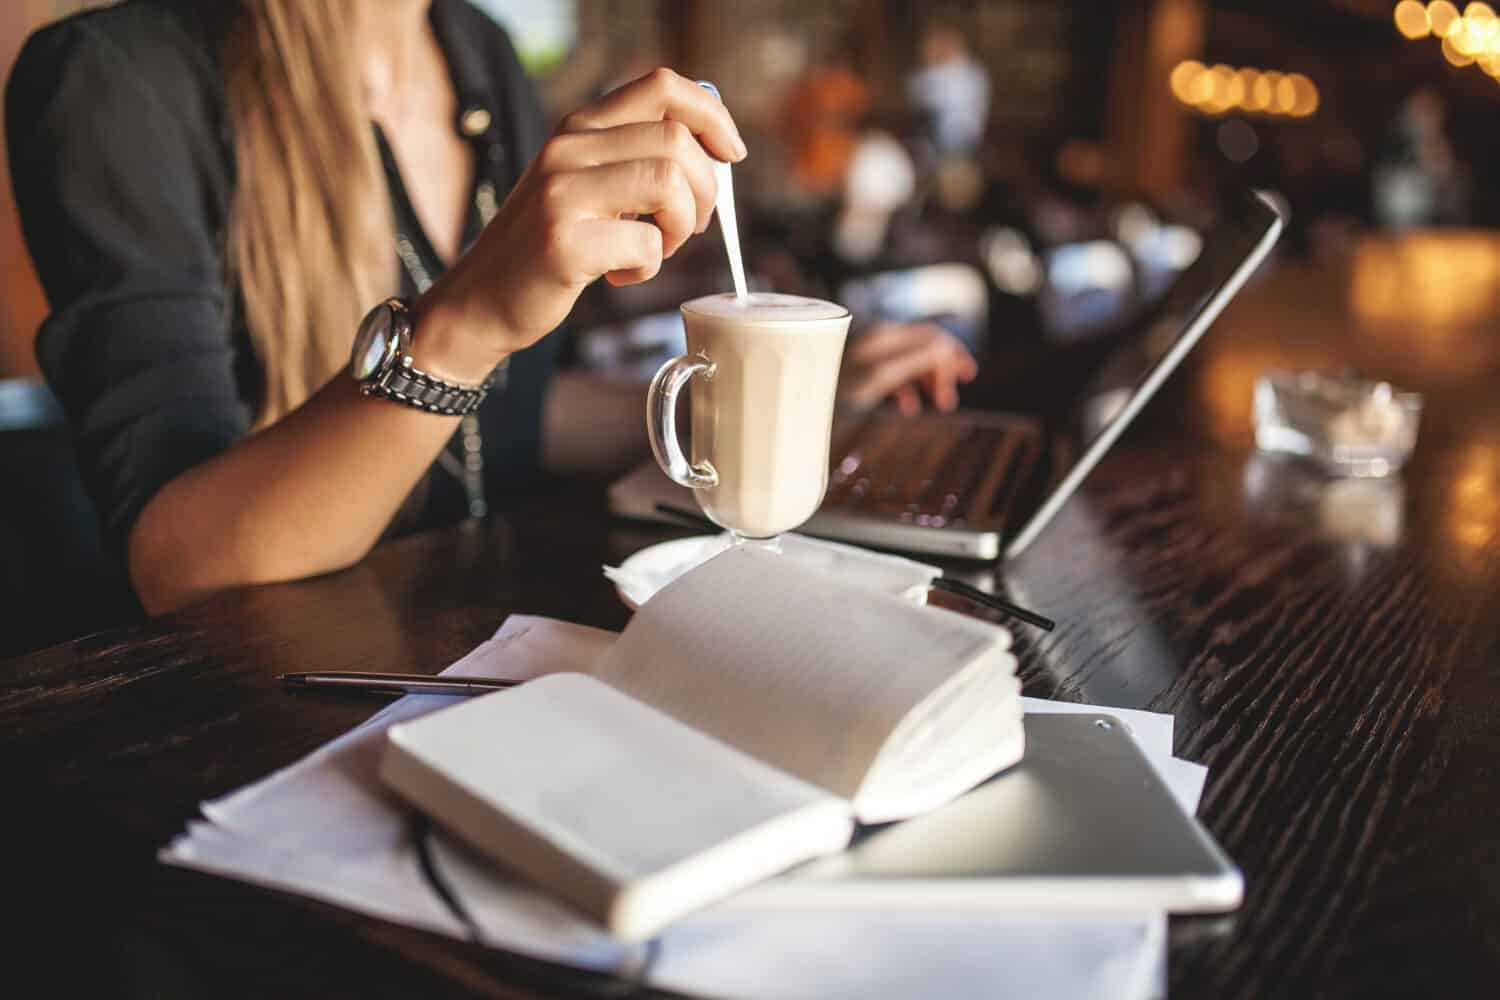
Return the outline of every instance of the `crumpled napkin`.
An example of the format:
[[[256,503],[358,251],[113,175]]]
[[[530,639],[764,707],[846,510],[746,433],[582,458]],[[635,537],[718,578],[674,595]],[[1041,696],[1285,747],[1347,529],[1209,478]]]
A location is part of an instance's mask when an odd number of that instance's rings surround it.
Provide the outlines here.
[[[780,535],[781,554],[812,569],[836,575],[849,582],[863,584],[915,604],[924,604],[931,582],[943,574],[939,568],[902,557],[878,553],[855,546],[825,541],[793,533]],[[633,607],[638,607],[670,582],[728,548],[731,543],[730,535],[725,533],[717,536],[700,536],[698,545],[674,545],[670,550],[655,552],[656,546],[638,552],[619,566],[603,566],[604,575],[615,584],[623,600]]]

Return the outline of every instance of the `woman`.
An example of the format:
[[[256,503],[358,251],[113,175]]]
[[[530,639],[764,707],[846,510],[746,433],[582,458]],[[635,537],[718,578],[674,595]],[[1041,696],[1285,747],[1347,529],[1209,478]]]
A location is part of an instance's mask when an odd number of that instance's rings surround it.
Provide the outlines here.
[[[557,338],[550,336],[591,281],[643,282],[709,221],[715,192],[709,157],[740,160],[747,152],[726,109],[692,82],[659,69],[567,117],[551,139],[504,33],[462,0],[240,0],[133,0],[41,31],[24,49],[6,93],[13,174],[25,231],[53,311],[37,337],[41,366],[69,412],[90,490],[146,610],[157,614],[228,586],[293,579],[342,568],[360,559],[388,530],[458,519],[538,471],[595,468],[642,449],[641,397],[552,373]],[[856,396],[885,394],[920,376],[942,402],[973,364],[949,342],[911,331],[887,333],[866,349]],[[399,330],[408,329],[416,377],[389,358]]]

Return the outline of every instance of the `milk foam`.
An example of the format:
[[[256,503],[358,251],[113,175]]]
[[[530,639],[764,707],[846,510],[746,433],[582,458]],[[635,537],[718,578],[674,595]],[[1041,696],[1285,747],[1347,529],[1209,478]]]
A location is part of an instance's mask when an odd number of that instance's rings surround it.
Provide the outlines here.
[[[710,318],[753,323],[802,322],[830,321],[844,318],[849,315],[845,307],[823,300],[779,293],[755,292],[743,297],[730,293],[710,295],[691,300],[682,306],[683,311]]]

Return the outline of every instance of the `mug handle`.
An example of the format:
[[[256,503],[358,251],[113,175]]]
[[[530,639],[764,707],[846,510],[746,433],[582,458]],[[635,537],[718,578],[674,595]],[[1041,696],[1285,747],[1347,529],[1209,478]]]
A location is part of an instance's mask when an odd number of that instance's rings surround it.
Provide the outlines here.
[[[692,464],[684,453],[678,438],[675,418],[678,396],[694,375],[702,374],[704,378],[713,378],[715,365],[703,357],[679,356],[669,361],[660,368],[650,383],[647,399],[647,429],[652,451],[660,467],[675,483],[692,488],[717,487],[719,479],[716,469],[707,460]]]

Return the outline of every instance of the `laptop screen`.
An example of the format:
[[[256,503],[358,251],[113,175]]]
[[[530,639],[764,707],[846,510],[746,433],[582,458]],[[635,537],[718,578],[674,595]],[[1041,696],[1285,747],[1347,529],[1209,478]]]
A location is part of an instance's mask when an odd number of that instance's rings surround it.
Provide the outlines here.
[[[1193,327],[1193,321],[1202,315],[1216,293],[1228,285],[1277,220],[1274,211],[1259,197],[1247,192],[1235,199],[1223,220],[1205,236],[1198,257],[1132,322],[1130,335],[1112,352],[1091,381],[1083,414],[1083,443],[1090,442],[1119,416],[1130,399],[1141,389],[1152,370]]]
[[[1206,234],[1198,257],[1133,327],[1136,332],[1115,351],[1097,375],[1082,414],[1084,447],[1079,457],[1007,547],[1006,556],[1018,555],[1038,535],[1201,337],[1269,252],[1282,228],[1282,217],[1263,196],[1247,191],[1230,199],[1218,223]]]

